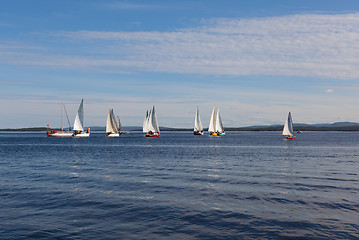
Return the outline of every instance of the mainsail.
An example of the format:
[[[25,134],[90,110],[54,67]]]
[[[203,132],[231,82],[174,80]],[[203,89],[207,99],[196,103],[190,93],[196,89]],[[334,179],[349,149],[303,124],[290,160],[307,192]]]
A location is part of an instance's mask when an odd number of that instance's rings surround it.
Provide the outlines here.
[[[152,114],[152,124],[154,128],[154,132],[158,132],[158,133],[160,132],[158,123],[156,114],[154,105],[153,107]]]
[[[156,113],[154,105],[153,108],[149,111],[146,112],[146,116],[143,123],[143,132],[147,133],[149,132],[158,133],[160,132],[159,128]]]
[[[76,131],[83,131],[84,129],[83,130],[84,122],[84,115],[83,102],[83,98],[82,100],[79,107],[78,111],[76,115],[74,123],[74,127],[73,130]]]
[[[287,117],[285,123],[283,130],[282,135],[294,135],[293,125],[292,116],[291,118],[291,113],[289,112]]]
[[[215,117],[216,119],[215,114],[216,114],[215,107],[215,106],[214,106],[211,116],[209,125],[208,132],[213,132],[217,131],[215,129]]]
[[[198,107],[196,112],[194,126],[194,131],[198,131],[199,132],[203,131],[202,123],[201,123],[199,111]]]
[[[221,118],[219,109],[218,108],[217,113],[216,119],[215,130],[218,131],[220,133],[224,132],[223,127],[222,119]]]
[[[154,106],[153,107],[153,108],[154,109],[150,110],[147,123],[147,127],[146,132],[159,132],[159,130],[156,114]]]
[[[147,124],[148,126],[148,120],[149,114],[147,109],[146,114],[146,115],[143,122],[143,131],[144,133],[148,132],[147,129],[148,129]]]
[[[122,127],[119,116],[117,116],[118,123],[117,128],[119,132],[122,131]]]
[[[109,109],[108,116],[107,116],[106,133],[118,133],[117,124],[114,118],[113,109]]]

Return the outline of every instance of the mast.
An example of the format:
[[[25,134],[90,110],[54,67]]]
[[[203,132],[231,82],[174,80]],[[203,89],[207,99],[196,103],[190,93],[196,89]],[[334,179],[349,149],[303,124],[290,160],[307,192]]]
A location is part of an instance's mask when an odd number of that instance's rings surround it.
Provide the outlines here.
[[[62,100],[61,113],[61,131],[63,131],[63,113],[64,109],[63,111],[64,105]]]
[[[67,121],[69,125],[69,131],[71,131],[71,126],[67,112],[65,105],[63,103],[63,106],[67,120]]]

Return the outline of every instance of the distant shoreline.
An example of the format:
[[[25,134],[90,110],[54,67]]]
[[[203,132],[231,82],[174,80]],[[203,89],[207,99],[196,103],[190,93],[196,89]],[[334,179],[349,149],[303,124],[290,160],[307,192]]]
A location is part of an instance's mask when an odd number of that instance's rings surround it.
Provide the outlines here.
[[[336,126],[334,123],[333,126],[326,126],[306,125],[302,125],[298,126],[294,125],[295,132],[299,131],[359,131],[359,124],[355,125],[347,126]],[[277,125],[275,126],[261,126],[255,127],[257,126],[249,127],[231,127],[225,128],[225,131],[282,131],[283,127],[282,125]],[[12,128],[0,129],[0,132],[44,132],[48,131],[46,127],[31,127],[29,128]],[[172,128],[160,127],[160,131],[193,131],[193,128]],[[133,129],[126,129],[126,131],[138,132],[143,130],[139,127],[133,127]],[[89,127],[95,132],[104,132],[106,129],[100,129],[95,127],[93,128]],[[204,129],[205,131],[208,129]]]

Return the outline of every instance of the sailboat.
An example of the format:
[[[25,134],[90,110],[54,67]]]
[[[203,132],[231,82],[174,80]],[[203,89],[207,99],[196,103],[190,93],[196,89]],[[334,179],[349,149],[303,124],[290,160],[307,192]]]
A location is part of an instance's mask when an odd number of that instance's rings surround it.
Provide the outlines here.
[[[195,114],[194,129],[194,135],[202,135],[204,134],[202,124],[200,118],[199,110],[197,107],[196,116]]]
[[[143,132],[145,133],[145,137],[160,137],[160,132],[157,120],[156,111],[155,113],[155,108],[153,105],[153,108],[149,111],[146,112],[146,115],[143,124]]]
[[[109,137],[119,137],[120,134],[119,133],[117,124],[114,118],[113,109],[109,109],[108,116],[107,115],[106,132],[106,136]]]
[[[117,127],[119,134],[126,134],[129,132],[122,130],[122,126],[119,116],[117,116],[117,120],[118,126]]]
[[[291,115],[291,114],[289,111],[287,118],[286,118],[283,130],[282,135],[286,136],[286,139],[296,139],[296,136],[294,136],[293,123]]]
[[[47,134],[48,137],[72,137],[71,125],[70,124],[67,113],[65,106],[62,101],[61,112],[61,128],[59,129],[50,129],[48,124],[47,127],[48,127]],[[64,112],[65,112],[69,126],[69,130],[67,131],[63,129],[63,118]]]
[[[78,111],[75,118],[74,125],[74,129],[73,127],[74,132],[73,133],[73,137],[89,137],[90,133],[90,129],[88,127],[86,131],[84,131],[84,113],[83,102],[83,98],[82,100],[79,107]]]
[[[216,113],[215,105],[214,107],[211,116],[210,122],[208,130],[209,134],[213,136],[224,136],[225,134],[222,121],[220,114],[219,108]]]

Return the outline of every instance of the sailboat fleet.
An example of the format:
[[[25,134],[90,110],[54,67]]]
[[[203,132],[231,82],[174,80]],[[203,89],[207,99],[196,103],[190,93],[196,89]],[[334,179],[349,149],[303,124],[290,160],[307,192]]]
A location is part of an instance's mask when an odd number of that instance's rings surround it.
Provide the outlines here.
[[[77,138],[88,137],[90,136],[90,128],[84,129],[84,100],[82,99],[77,112],[74,122],[74,126],[72,130],[70,124],[65,106],[62,102],[61,109],[61,128],[57,129],[50,129],[48,124],[47,136],[52,137],[73,137]],[[147,110],[143,123],[143,131],[145,137],[160,137],[160,130],[154,105],[150,110]],[[210,117],[208,132],[210,136],[223,136],[226,134],[224,130],[223,124],[219,109],[214,106]],[[107,116],[106,127],[106,136],[110,138],[117,137],[126,132],[122,130],[120,119],[117,115],[117,120],[116,120],[113,109],[109,109]],[[294,134],[292,117],[290,111],[286,118],[282,134],[287,139],[297,139]],[[204,135],[204,130],[202,124],[198,107],[195,114],[193,133],[195,135]],[[65,113],[69,126],[68,130],[63,129],[63,123],[64,113]]]

